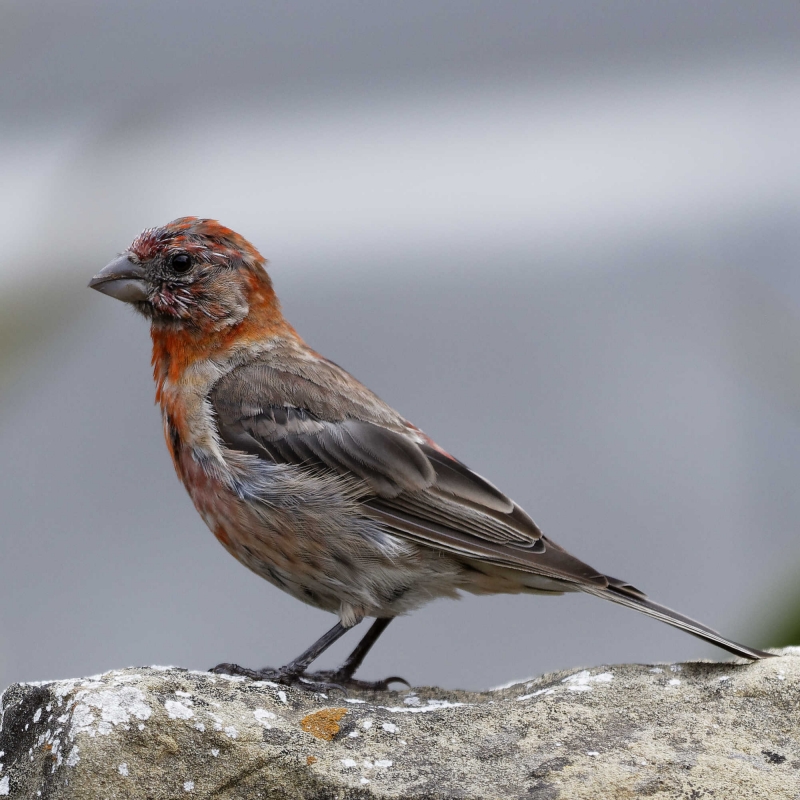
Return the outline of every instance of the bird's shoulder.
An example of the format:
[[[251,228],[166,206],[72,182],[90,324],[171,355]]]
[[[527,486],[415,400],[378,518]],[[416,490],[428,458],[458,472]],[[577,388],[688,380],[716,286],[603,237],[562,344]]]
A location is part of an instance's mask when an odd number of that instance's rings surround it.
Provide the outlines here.
[[[213,407],[223,422],[260,415],[269,407],[284,407],[301,409],[320,421],[339,422],[348,419],[357,419],[400,432],[415,432],[414,428],[397,412],[343,368],[300,342],[284,338],[270,341],[268,347],[237,360],[229,370],[210,388],[209,395]]]

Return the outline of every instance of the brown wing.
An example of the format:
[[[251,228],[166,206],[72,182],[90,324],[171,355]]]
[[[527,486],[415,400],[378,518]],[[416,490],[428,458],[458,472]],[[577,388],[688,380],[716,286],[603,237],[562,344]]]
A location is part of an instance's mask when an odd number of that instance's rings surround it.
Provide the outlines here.
[[[364,491],[360,493],[364,515],[377,520],[401,535],[438,549],[574,583],[606,587],[606,578],[544,538],[532,519],[501,491],[458,461],[435,447],[387,407],[374,408],[374,394],[363,408],[353,408],[352,398],[341,399],[337,392],[321,393],[319,385],[306,378],[259,363],[236,368],[215,386],[209,399],[217,416],[220,438],[230,447],[273,462],[315,468],[360,481]],[[377,423],[376,419],[390,419],[389,426]],[[337,368],[327,362],[325,369]]]

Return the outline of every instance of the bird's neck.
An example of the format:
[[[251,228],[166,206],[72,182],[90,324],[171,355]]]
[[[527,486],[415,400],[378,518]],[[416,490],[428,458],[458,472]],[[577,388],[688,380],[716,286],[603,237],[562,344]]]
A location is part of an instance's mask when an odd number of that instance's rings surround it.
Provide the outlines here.
[[[163,408],[167,400],[167,387],[174,388],[192,379],[192,375],[198,371],[205,372],[202,365],[212,363],[221,366],[233,360],[243,352],[261,350],[272,340],[286,338],[299,340],[299,336],[282,315],[279,303],[270,285],[253,291],[248,298],[248,311],[240,321],[220,329],[183,325],[162,325],[155,321],[151,327],[151,336],[153,344],[152,361],[156,386],[156,400]]]

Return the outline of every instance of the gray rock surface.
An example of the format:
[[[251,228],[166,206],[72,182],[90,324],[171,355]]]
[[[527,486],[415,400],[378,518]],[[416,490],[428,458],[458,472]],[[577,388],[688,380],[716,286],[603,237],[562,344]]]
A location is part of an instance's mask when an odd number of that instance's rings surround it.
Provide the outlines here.
[[[451,798],[704,798],[800,798],[800,648],[788,648],[777,658],[751,664],[702,662],[670,665],[618,665],[555,673],[486,693],[424,689],[361,695],[313,695],[271,684],[169,668],[118,669],[92,678],[10,686],[0,699],[0,795],[12,798],[150,799],[177,798]]]

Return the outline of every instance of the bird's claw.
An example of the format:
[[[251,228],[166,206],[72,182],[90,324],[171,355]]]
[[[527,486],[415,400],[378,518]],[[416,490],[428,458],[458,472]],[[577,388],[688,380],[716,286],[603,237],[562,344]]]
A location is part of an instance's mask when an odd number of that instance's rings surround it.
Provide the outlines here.
[[[256,681],[267,681],[311,692],[328,692],[332,690],[339,690],[347,694],[345,686],[333,681],[317,680],[316,675],[309,675],[295,672],[284,667],[276,669],[267,667],[257,670],[243,667],[239,665],[230,663],[222,663],[208,670],[212,673],[246,677]]]
[[[305,678],[329,682],[337,686],[346,690],[371,691],[389,691],[391,683],[402,683],[411,688],[410,683],[403,678],[398,676],[392,676],[379,681],[366,681],[353,678],[352,675],[336,670],[327,670],[315,672],[305,676]]]
[[[210,673],[234,676],[248,677],[254,680],[260,680],[260,671],[247,668],[231,663],[220,663],[209,670]]]

